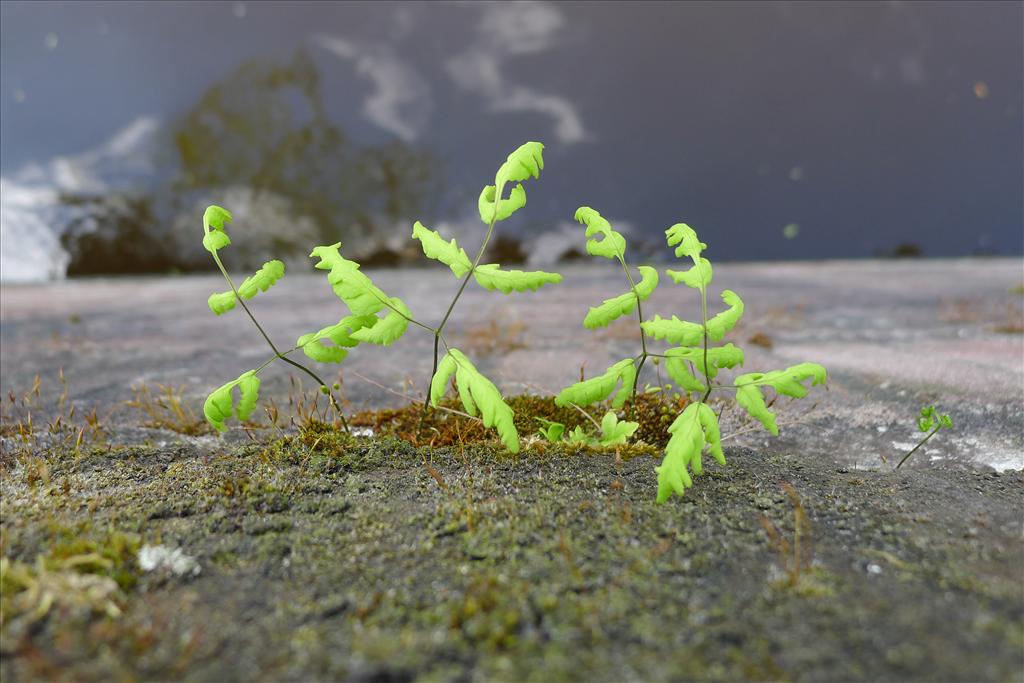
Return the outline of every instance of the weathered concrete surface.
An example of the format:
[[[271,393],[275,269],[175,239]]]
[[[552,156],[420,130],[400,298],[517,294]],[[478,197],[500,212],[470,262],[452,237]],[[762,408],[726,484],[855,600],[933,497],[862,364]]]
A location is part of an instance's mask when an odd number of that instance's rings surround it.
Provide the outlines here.
[[[134,382],[183,384],[197,405],[205,392],[267,357],[258,335],[238,312],[217,320],[204,307],[216,278],[93,281],[2,290],[2,389],[26,389],[41,372],[45,407],[59,389],[55,368],[64,366],[76,408],[100,407],[114,438],[76,449],[38,430],[38,442],[24,444],[7,421],[0,451],[0,631],[0,680],[348,680],[352,681],[893,680],[1005,681],[1019,679],[1024,645],[1022,472],[976,472],[962,465],[1022,466],[1022,335],[998,331],[1019,324],[1021,262],[993,261],[739,265],[716,267],[716,285],[738,290],[747,303],[747,319],[730,338],[747,349],[747,370],[776,368],[806,359],[831,368],[830,388],[794,405],[778,403],[783,437],[763,438],[734,410],[724,413],[727,466],[708,465],[686,497],[655,505],[657,452],[620,462],[611,454],[528,442],[516,458],[486,443],[418,448],[392,438],[362,439],[315,425],[297,433],[260,430],[252,443],[236,428],[227,440],[138,429],[140,416],[121,406]],[[584,361],[589,375],[637,349],[633,322],[595,333],[578,327],[587,307],[624,289],[614,268],[565,268],[566,281],[557,288],[511,297],[470,289],[449,336],[509,390],[555,390],[576,378]],[[414,393],[426,385],[431,337],[414,328],[393,349],[357,348],[345,367],[345,393],[357,405],[404,401],[353,374],[353,369],[396,392]],[[291,276],[253,303],[273,336],[286,344],[344,314],[321,276]],[[455,285],[442,269],[373,273],[427,322],[437,319]],[[954,415],[957,430],[937,437],[910,470],[853,471],[910,446],[918,405],[933,402]],[[693,292],[668,284],[644,307],[647,314],[695,316]],[[264,397],[288,394],[288,373],[277,367],[266,374]],[[178,551],[184,567],[150,567],[154,551]],[[789,553],[776,552],[762,523],[793,544]],[[797,513],[789,484],[807,515],[796,555]],[[747,343],[758,332],[771,336],[773,350]]]
[[[1024,337],[1020,333],[1024,265],[1020,259],[973,259],[949,261],[876,261],[716,265],[713,292],[732,288],[747,302],[745,319],[729,338],[747,351],[746,371],[774,369],[805,360],[823,363],[830,371],[830,387],[792,405],[779,402],[782,437],[773,440],[757,430],[741,433],[732,441],[770,452],[800,452],[804,457],[833,459],[841,464],[873,467],[915,442],[915,413],[922,404],[934,403],[954,417],[956,430],[933,439],[911,464],[922,468],[939,459],[1003,469],[1024,467]],[[206,307],[207,294],[224,288],[219,277],[79,280],[42,286],[4,287],[0,299],[0,382],[4,391],[29,387],[36,373],[54,391],[57,367],[64,367],[75,403],[107,410],[130,396],[129,386],[140,382],[182,385],[198,404],[207,391],[267,358],[267,346],[239,310],[217,319]],[[535,293],[505,296],[469,286],[446,335],[450,343],[466,348],[498,336],[520,341],[525,348],[468,351],[507,390],[554,391],[577,379],[584,363],[588,376],[639,350],[632,319],[600,331],[585,331],[580,324],[589,306],[624,291],[622,274],[609,265],[561,267],[566,281]],[[359,347],[342,366],[346,397],[356,406],[377,406],[403,400],[353,375],[352,370],[398,391],[420,395],[428,380],[432,336],[412,327],[391,349]],[[345,312],[320,273],[292,274],[252,303],[256,314],[280,346],[290,346],[299,335],[337,321]],[[370,272],[385,292],[403,297],[419,320],[436,324],[458,284],[445,268]],[[665,280],[643,311],[694,319],[699,311],[692,291]],[[283,364],[264,373],[263,396],[287,394],[289,374]],[[725,434],[743,429],[747,421],[733,410],[723,416]],[[747,342],[757,332],[770,336],[771,351]],[[335,379],[337,370],[324,367],[324,378]]]
[[[235,449],[208,442],[94,451],[82,457],[50,454],[48,482],[21,463],[0,477],[0,504],[4,559],[13,563],[4,584],[0,671],[2,681],[453,681],[566,683],[576,681],[943,681],[969,683],[1019,681],[1024,647],[1022,474],[933,469],[857,473],[816,460],[727,447],[728,466],[710,466],[683,499],[656,506],[655,458],[643,455],[617,465],[613,456],[533,446],[514,459],[485,446],[417,449],[393,439],[351,439],[337,432],[317,432]],[[792,484],[806,514],[797,555],[794,504],[781,487]],[[178,558],[169,568],[143,562],[155,547]],[[761,528],[766,522],[794,546],[779,553]]]

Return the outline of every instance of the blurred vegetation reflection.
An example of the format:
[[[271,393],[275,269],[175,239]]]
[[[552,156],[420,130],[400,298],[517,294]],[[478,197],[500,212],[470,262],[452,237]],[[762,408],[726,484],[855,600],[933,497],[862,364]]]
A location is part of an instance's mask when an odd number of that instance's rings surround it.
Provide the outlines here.
[[[193,245],[204,206],[212,202],[231,204],[248,237],[227,259],[233,267],[255,267],[274,254],[294,261],[305,260],[310,244],[342,241],[350,252],[368,263],[394,264],[402,257],[389,243],[406,237],[408,216],[431,214],[441,187],[436,156],[430,150],[395,141],[370,146],[356,145],[325,111],[322,77],[312,59],[301,49],[289,61],[257,60],[246,62],[225,78],[211,86],[173,126],[173,139],[166,139],[156,155],[174,169],[151,192],[63,197],[64,204],[76,207],[83,217],[62,239],[72,258],[68,274],[208,270],[208,257]]]

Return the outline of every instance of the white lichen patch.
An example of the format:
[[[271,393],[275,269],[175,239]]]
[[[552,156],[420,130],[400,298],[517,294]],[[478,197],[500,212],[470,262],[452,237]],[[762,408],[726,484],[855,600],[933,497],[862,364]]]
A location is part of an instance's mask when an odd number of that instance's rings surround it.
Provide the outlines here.
[[[138,552],[138,563],[141,569],[148,572],[163,568],[167,569],[179,576],[197,576],[202,569],[195,558],[187,555],[179,548],[170,548],[160,545],[145,545]]]

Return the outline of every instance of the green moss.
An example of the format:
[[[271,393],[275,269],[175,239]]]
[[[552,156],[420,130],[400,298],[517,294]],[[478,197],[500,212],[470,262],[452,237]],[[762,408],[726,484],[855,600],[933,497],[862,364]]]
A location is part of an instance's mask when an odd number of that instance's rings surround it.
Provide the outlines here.
[[[96,611],[79,620],[64,619],[58,609],[31,625],[5,623],[4,641],[28,643],[68,679],[171,678],[224,679],[238,676],[240,663],[272,679],[419,678],[424,680],[747,679],[1010,678],[1023,640],[1019,591],[1021,477],[1017,474],[995,477],[941,470],[903,479],[877,472],[841,473],[828,463],[730,449],[728,468],[710,465],[686,498],[658,507],[652,501],[655,458],[640,456],[617,463],[613,454],[538,444],[511,458],[488,441],[417,448],[394,438],[355,438],[327,426],[311,426],[294,436],[241,446],[205,445],[122,449],[81,461],[42,458],[51,467],[51,482],[30,493],[20,467],[0,481],[3,553],[18,563],[97,555],[111,566],[81,565],[81,571],[135,572],[117,619]],[[813,561],[795,585],[778,582],[786,566],[758,523],[767,514],[787,538],[793,538],[793,508],[779,484],[791,481],[807,510]],[[203,567],[196,577],[139,576],[133,565],[139,539],[182,549]],[[0,660],[4,679],[31,678],[37,661],[19,652]],[[64,477],[72,483],[69,495],[58,491]]]

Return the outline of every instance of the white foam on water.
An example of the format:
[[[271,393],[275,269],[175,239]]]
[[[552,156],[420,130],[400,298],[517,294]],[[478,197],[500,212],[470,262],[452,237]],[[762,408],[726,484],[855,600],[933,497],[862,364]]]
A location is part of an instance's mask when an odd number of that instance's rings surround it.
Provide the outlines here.
[[[59,240],[73,220],[81,215],[81,210],[61,202],[61,194],[96,195],[129,187],[142,176],[152,173],[151,151],[160,124],[155,118],[145,116],[136,119],[102,145],[79,155],[56,157],[46,164],[29,163],[10,176],[0,177],[0,282],[9,283],[42,282],[64,278],[70,257]]]

